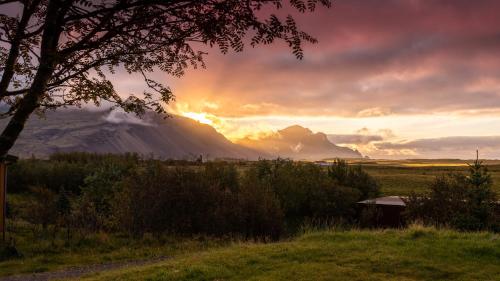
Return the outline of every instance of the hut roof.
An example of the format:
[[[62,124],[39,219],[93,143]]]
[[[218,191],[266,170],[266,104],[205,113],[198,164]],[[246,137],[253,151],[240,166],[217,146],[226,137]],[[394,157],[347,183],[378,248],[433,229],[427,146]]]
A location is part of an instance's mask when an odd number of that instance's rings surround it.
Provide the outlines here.
[[[369,199],[357,202],[359,204],[369,204],[382,205],[401,206],[406,206],[406,204],[403,200],[401,196],[385,196],[387,197],[382,197],[371,199]]]

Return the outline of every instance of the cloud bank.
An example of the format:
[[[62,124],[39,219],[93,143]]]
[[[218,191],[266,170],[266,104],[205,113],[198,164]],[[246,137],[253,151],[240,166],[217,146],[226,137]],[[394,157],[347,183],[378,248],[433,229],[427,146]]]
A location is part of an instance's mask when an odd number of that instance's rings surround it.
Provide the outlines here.
[[[224,56],[213,50],[208,56],[208,71],[190,71],[183,80],[174,81],[174,89],[178,95],[178,100],[190,105],[193,111],[205,111],[219,116],[294,115],[381,116],[396,114],[423,114],[433,112],[453,112],[463,110],[486,110],[500,107],[500,18],[497,12],[500,8],[500,2],[493,0],[435,0],[431,1],[415,0],[352,0],[348,1],[336,1],[331,9],[320,9],[316,15],[299,16],[298,21],[304,28],[319,39],[319,44],[306,47],[306,58],[302,61],[295,60],[284,45],[277,45],[255,49],[247,48],[244,53]]]
[[[329,9],[321,9],[312,15],[297,15],[297,21],[303,29],[319,39],[319,44],[305,46],[305,58],[301,61],[296,60],[284,44],[274,44],[253,49],[247,46],[243,53],[222,55],[215,49],[208,49],[207,70],[192,70],[180,79],[163,77],[161,73],[156,73],[156,78],[171,86],[177,96],[177,102],[171,105],[171,112],[183,115],[204,114],[224,135],[235,138],[254,133],[255,137],[294,124],[300,124],[313,130],[328,133],[333,142],[359,148],[363,153],[374,157],[387,158],[432,157],[470,158],[477,146],[491,157],[500,157],[496,152],[495,137],[483,137],[500,133],[500,5],[498,0],[339,0]],[[124,79],[118,77],[117,90],[141,92],[143,86],[139,79]],[[389,129],[396,133],[392,136],[381,133],[380,129]],[[371,132],[355,132],[356,128],[369,127]],[[284,10],[280,16],[292,11]]]
[[[411,151],[415,154],[413,158],[463,158],[470,159],[474,157],[476,148],[479,150],[482,158],[495,159],[500,159],[500,136],[452,136],[454,137],[434,138],[420,139],[403,142],[384,142],[376,143],[375,146],[379,151],[393,152],[402,151]]]

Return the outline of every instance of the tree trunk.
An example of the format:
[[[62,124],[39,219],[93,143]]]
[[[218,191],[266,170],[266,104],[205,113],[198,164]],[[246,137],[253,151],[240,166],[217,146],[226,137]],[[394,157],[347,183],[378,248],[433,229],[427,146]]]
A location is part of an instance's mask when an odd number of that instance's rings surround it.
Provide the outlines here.
[[[0,157],[6,156],[7,154],[14,144],[21,132],[24,128],[25,124],[29,117],[38,106],[40,98],[46,90],[46,86],[52,72],[49,68],[44,70],[45,67],[40,67],[30,90],[20,102],[18,109],[17,109],[0,136]]]
[[[47,15],[45,20],[46,26],[43,32],[42,36],[39,67],[28,92],[20,101],[15,110],[15,112],[0,136],[0,157],[5,157],[12,147],[22,131],[29,117],[39,105],[41,99],[46,91],[48,83],[54,71],[57,59],[57,48],[60,34],[62,30],[62,26],[58,26],[58,11],[60,4],[58,0],[50,0],[47,6]]]
[[[27,7],[27,5],[24,5],[22,17],[18,25],[13,39],[10,45],[11,45],[8,57],[5,62],[4,69],[0,83],[0,97],[3,97],[7,91],[12,78],[14,75],[14,68],[19,55],[22,38],[24,34],[25,29],[31,16],[31,11]]]

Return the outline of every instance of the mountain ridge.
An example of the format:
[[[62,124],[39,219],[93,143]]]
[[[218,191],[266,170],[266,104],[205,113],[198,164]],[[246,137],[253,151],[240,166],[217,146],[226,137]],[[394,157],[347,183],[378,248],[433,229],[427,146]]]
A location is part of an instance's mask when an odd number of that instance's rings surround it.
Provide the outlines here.
[[[55,112],[47,112],[44,119],[33,116],[27,123],[25,128],[10,153],[24,158],[34,156],[43,158],[55,152],[65,152],[82,151],[96,153],[117,153],[133,152],[145,156],[152,156],[156,158],[175,159],[195,159],[201,155],[205,158],[238,158],[252,160],[269,156],[261,152],[239,146],[231,142],[212,127],[188,118],[175,115],[168,118],[152,113],[148,113],[141,119],[124,113],[113,111],[61,110]],[[0,126],[4,127],[6,122],[2,120]]]
[[[257,150],[264,151],[276,157],[281,157],[290,158],[298,160],[317,160],[329,158],[360,158],[364,157],[358,151],[345,147],[338,146],[330,142],[326,134],[321,132],[313,133],[310,129],[297,125],[293,125],[262,137],[257,140],[247,138],[243,138],[236,141],[240,145]]]
[[[44,118],[36,116],[31,117],[10,153],[23,158],[34,156],[40,158],[45,158],[54,153],[61,152],[81,152],[122,154],[128,152],[161,159],[197,159],[200,155],[205,159],[228,158],[254,160],[261,158],[274,158],[278,157],[291,158],[297,160],[317,160],[334,157],[345,158],[362,158],[359,152],[332,144],[325,133],[314,133],[309,129],[298,125],[290,126],[258,140],[243,139],[233,143],[212,127],[189,118],[176,115],[166,118],[154,113],[147,113],[141,118],[120,111],[70,110],[65,109],[46,113]],[[6,125],[6,120],[0,120],[0,129]]]

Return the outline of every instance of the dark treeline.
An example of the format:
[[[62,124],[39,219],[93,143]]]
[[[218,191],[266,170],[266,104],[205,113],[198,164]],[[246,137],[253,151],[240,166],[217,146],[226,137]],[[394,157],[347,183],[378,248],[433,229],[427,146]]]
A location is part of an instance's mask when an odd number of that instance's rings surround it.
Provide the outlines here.
[[[63,231],[69,236],[76,233],[83,236],[97,232],[127,233],[138,237],[148,232],[152,234],[231,236],[247,239],[275,239],[295,233],[302,225],[339,223],[364,226],[362,213],[356,206],[357,201],[380,196],[378,183],[359,166],[352,166],[339,159],[327,168],[313,164],[280,159],[238,163],[216,162],[147,160],[133,154],[119,155],[102,155],[82,153],[53,154],[49,160],[31,159],[21,160],[9,167],[9,194],[19,194],[8,199],[8,215],[11,221],[28,222],[34,229],[49,233],[59,233]],[[491,188],[492,181],[485,167],[477,162],[470,167],[470,174],[454,174],[439,176],[430,186],[426,194],[414,194],[407,199],[407,209],[405,213],[407,222],[418,221],[428,225],[442,226],[465,230],[490,230],[499,231],[499,222],[497,197]]]
[[[356,202],[380,194],[376,181],[358,166],[350,166],[340,159],[327,169],[311,163],[294,162],[289,160],[263,160],[238,165],[222,162],[203,162],[144,160],[136,155],[101,155],[81,153],[54,154],[49,160],[28,159],[20,161],[9,168],[9,193],[20,193],[25,200],[9,204],[9,217],[18,220],[24,220],[47,231],[67,231],[69,236],[76,232],[83,234],[100,231],[129,233],[133,235],[152,234],[235,236],[250,239],[277,239],[294,231],[305,222],[312,223],[336,222],[355,223]]]

